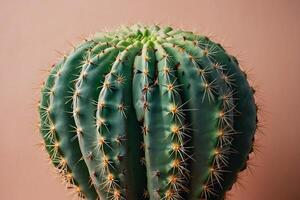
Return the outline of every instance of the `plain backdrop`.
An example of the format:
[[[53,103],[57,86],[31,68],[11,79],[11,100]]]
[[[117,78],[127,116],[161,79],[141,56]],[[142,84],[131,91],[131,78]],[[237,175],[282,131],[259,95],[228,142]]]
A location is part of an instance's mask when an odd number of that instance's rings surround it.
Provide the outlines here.
[[[258,92],[257,99],[263,110],[262,116],[263,132],[258,138],[258,151],[252,162],[252,169],[243,175],[239,185],[235,186],[228,199],[233,200],[300,200],[299,188],[300,184],[300,132],[300,92],[299,88],[300,78],[300,1],[294,0],[181,0],[118,0],[0,0],[0,137],[0,200],[48,200],[52,199],[63,200],[71,199],[69,194],[54,174],[51,166],[47,163],[45,154],[37,145],[41,138],[36,130],[37,116],[35,102],[38,98],[38,87],[46,75],[44,70],[57,60],[59,55],[56,50],[64,52],[71,49],[69,42],[76,43],[83,37],[95,32],[114,28],[124,24],[132,24],[138,22],[147,24],[160,23],[197,31],[208,35],[214,40],[222,43],[230,53],[236,55],[239,59],[242,67],[250,73],[250,78]]]

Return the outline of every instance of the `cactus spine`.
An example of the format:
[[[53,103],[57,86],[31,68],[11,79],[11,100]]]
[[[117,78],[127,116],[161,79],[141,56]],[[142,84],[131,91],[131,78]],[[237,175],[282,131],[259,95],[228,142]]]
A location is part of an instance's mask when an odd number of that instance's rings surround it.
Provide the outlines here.
[[[246,168],[249,155],[253,150],[254,136],[257,126],[257,111],[254,99],[254,90],[250,87],[245,73],[240,70],[238,61],[224,50],[220,44],[215,43],[204,36],[181,30],[174,30],[170,27],[146,26],[135,25],[131,27],[125,27],[114,32],[101,34],[85,41],[53,67],[42,89],[39,107],[41,132],[46,149],[52,162],[69,187],[75,189],[75,193],[81,198],[87,199],[138,200],[144,199],[157,200],[197,199],[212,200],[222,200],[235,182],[239,172]]]

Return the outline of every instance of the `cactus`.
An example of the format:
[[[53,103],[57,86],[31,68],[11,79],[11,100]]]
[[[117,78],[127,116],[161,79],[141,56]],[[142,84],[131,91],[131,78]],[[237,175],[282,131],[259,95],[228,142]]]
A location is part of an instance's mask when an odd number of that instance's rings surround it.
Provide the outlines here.
[[[248,155],[253,151],[254,137],[257,127],[257,108],[254,98],[254,90],[248,83],[246,73],[242,71],[236,58],[228,54],[221,45],[212,41],[207,37],[193,33],[168,27],[134,25],[130,27],[123,27],[113,32],[97,34],[76,47],[58,63],[53,66],[47,79],[42,88],[39,106],[40,120],[40,129],[45,147],[53,164],[69,188],[73,188],[77,196],[84,199],[140,200],[144,199],[157,200],[177,200],[181,199],[192,200],[200,199],[209,200],[222,200],[237,180],[238,173],[247,168]]]

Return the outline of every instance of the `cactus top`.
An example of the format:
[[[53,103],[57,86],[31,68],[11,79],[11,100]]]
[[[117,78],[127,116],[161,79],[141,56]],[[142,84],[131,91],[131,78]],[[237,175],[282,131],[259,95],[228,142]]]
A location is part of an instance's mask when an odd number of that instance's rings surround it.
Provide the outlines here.
[[[76,47],[73,51],[52,67],[50,74],[43,87],[39,106],[41,131],[47,151],[52,162],[67,184],[69,188],[73,188],[79,197],[88,199],[137,200],[149,199],[154,200],[177,200],[181,199],[192,200],[200,199],[211,200],[221,200],[236,181],[238,173],[247,167],[247,161],[253,149],[254,136],[257,126],[257,113],[254,97],[254,91],[249,85],[246,74],[240,69],[236,58],[228,54],[220,44],[211,41],[208,37],[189,32],[168,27],[134,25],[130,27],[124,27],[114,32],[97,34]]]

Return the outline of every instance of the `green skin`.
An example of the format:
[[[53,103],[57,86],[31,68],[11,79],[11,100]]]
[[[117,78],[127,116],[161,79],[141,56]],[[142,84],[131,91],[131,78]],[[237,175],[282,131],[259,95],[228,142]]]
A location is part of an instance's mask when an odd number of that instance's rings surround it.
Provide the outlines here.
[[[42,89],[40,106],[41,132],[48,152],[53,164],[68,183],[68,187],[75,188],[78,196],[87,199],[139,200],[144,199],[158,200],[189,199],[222,200],[237,178],[238,173],[246,168],[248,157],[252,150],[257,121],[257,112],[252,89],[249,84],[245,75],[240,69],[237,60],[228,54],[220,45],[210,41],[207,37],[180,30],[174,30],[170,27],[148,26],[135,25],[131,27],[124,27],[115,32],[101,34],[75,48],[73,52],[52,68],[49,76]]]

